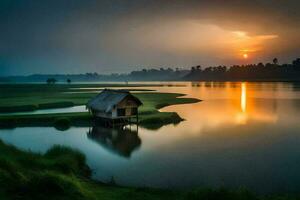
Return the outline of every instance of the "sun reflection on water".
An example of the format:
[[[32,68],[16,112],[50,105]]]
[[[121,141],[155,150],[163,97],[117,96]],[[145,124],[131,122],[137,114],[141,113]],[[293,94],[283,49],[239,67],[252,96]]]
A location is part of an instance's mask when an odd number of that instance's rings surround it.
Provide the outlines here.
[[[247,87],[246,83],[242,82],[244,83],[241,83],[241,87],[240,102],[241,111],[237,113],[236,122],[239,124],[246,124],[247,122],[248,117],[247,112]]]
[[[202,99],[204,101],[194,104],[189,104],[169,106],[160,110],[164,112],[177,112],[185,121],[181,123],[181,126],[177,126],[176,130],[186,132],[186,130],[197,135],[202,132],[208,130],[237,125],[247,126],[256,123],[276,123],[278,119],[278,115],[279,109],[283,106],[287,106],[280,101],[282,100],[274,98],[280,94],[282,85],[278,84],[260,84],[248,82],[228,82],[224,83],[212,82],[195,82],[190,87],[164,88],[159,90],[162,92],[169,92],[173,88],[172,92],[184,93],[188,95],[187,97]]]
[[[247,112],[246,111],[247,103],[247,92],[246,83],[242,83],[241,86],[241,108],[243,113]]]

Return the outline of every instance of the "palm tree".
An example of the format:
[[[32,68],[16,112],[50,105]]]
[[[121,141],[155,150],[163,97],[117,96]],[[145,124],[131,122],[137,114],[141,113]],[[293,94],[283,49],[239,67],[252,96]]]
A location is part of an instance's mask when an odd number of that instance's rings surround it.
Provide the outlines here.
[[[276,65],[278,64],[278,59],[276,58],[273,59],[273,64]]]
[[[54,84],[58,81],[54,78],[49,78],[46,80],[47,84]]]

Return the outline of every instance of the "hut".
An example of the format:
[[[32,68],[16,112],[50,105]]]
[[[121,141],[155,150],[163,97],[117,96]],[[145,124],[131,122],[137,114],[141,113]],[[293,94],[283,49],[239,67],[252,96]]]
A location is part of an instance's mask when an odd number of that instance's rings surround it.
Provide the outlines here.
[[[142,102],[136,97],[132,95],[129,91],[125,90],[120,90],[104,89],[103,91],[93,98],[89,100],[86,106],[88,110],[92,113],[94,117],[101,119],[106,122],[114,124],[115,122],[120,123],[124,123],[130,121],[134,117],[138,122],[138,107],[142,105]]]

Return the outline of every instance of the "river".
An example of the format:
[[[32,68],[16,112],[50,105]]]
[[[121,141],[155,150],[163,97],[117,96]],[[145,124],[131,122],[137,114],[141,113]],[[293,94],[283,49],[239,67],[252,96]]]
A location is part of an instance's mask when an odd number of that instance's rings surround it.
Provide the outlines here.
[[[183,93],[190,97],[201,99],[199,103],[165,107],[160,111],[175,111],[186,120],[176,125],[167,125],[155,130],[150,130],[140,127],[133,126],[119,130],[105,129],[98,127],[77,128],[73,127],[65,131],[60,131],[53,128],[28,127],[12,129],[0,130],[0,139],[19,148],[36,152],[44,152],[56,144],[64,145],[79,149],[86,155],[88,164],[92,169],[94,178],[103,181],[109,181],[113,176],[117,183],[122,185],[179,188],[222,186],[231,188],[244,187],[259,193],[286,192],[296,192],[300,186],[300,83],[279,83],[195,82],[183,82],[174,84],[170,83],[167,87],[145,87],[145,89],[152,89],[161,92],[170,92]]]

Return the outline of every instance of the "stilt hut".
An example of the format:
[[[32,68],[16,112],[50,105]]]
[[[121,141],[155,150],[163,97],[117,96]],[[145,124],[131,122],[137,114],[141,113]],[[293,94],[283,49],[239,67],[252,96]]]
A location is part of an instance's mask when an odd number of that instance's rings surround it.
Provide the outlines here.
[[[130,123],[131,118],[135,118],[138,123],[138,107],[142,105],[142,102],[136,97],[132,95],[129,91],[125,90],[120,90],[104,89],[103,91],[89,101],[86,106],[89,111],[97,118],[111,125],[118,124],[123,124],[129,121]]]

